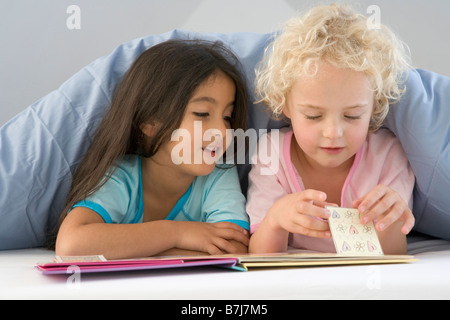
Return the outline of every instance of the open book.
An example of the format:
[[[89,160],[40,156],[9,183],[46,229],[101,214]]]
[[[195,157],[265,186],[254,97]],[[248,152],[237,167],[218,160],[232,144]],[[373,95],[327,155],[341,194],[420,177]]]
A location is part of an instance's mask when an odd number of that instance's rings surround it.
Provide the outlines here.
[[[403,255],[384,255],[373,222],[363,225],[361,221],[361,215],[357,209],[333,207],[327,207],[332,213],[329,220],[330,228],[337,253],[295,253],[232,255],[173,257],[155,257],[127,260],[107,260],[102,256],[72,257],[56,257],[55,261],[50,263],[38,263],[36,268],[45,274],[71,273],[67,269],[74,269],[82,273],[93,272],[128,271],[137,270],[209,266],[219,266],[237,270],[246,271],[255,268],[305,267],[347,265],[376,264],[407,263],[417,261],[413,256]]]
[[[66,257],[55,257],[54,262],[44,263],[37,263],[36,268],[44,274],[64,274],[73,272],[74,268],[81,273],[125,271],[179,268],[207,266],[211,266],[224,267],[230,269],[242,271],[248,271],[255,268],[270,268],[303,267],[371,264],[379,264],[408,263],[418,261],[413,256],[405,255],[356,256],[345,256],[337,254],[309,253],[291,253],[293,254],[237,255],[198,256],[180,257],[155,257],[135,259],[117,260],[107,260],[102,256]]]

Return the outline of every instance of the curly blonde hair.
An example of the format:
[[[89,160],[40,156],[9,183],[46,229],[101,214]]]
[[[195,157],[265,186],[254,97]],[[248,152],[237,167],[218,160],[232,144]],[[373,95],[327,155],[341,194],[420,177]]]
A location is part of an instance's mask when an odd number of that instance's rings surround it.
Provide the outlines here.
[[[296,79],[302,76],[314,76],[318,70],[318,62],[323,61],[331,63],[337,67],[350,69],[363,72],[367,75],[373,84],[374,96],[374,106],[369,131],[375,131],[380,127],[388,112],[389,104],[398,101],[405,90],[402,85],[406,79],[407,71],[410,67],[408,49],[387,27],[380,25],[374,28],[369,25],[368,18],[353,11],[350,7],[333,4],[326,6],[319,6],[312,9],[302,17],[289,20],[280,34],[276,36],[274,41],[266,50],[266,57],[261,63],[256,72],[256,93],[259,98],[258,102],[262,102],[267,105],[275,118],[281,118],[287,95]]]

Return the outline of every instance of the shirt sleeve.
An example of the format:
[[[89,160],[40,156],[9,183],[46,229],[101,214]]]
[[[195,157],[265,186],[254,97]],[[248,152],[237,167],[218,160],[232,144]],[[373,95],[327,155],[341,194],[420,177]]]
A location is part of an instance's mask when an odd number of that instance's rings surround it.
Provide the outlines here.
[[[72,207],[85,207],[94,211],[101,216],[106,223],[112,223],[116,224],[127,223],[138,223],[142,215],[142,206],[139,193],[140,185],[139,180],[140,175],[133,169],[139,170],[140,166],[131,169],[124,166],[118,166],[114,171],[110,178],[94,193],[76,204]]]
[[[202,208],[203,214],[206,222],[212,223],[225,221],[234,223],[249,231],[249,220],[245,210],[245,198],[241,190],[236,166],[235,167],[225,169],[217,168],[212,172],[208,178],[208,183],[205,190]]]

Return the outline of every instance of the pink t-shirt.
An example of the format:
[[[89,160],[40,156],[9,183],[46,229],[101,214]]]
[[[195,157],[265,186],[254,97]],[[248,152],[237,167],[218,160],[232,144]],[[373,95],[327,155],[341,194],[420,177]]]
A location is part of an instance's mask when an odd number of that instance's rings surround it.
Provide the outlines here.
[[[357,153],[352,166],[346,179],[341,192],[341,207],[352,207],[352,201],[362,197],[379,184],[384,184],[399,193],[412,209],[412,195],[415,178],[403,149],[398,139],[387,129],[381,129],[374,133],[368,134],[366,141]],[[279,199],[288,194],[305,190],[302,179],[291,161],[290,149],[293,132],[290,128],[284,128],[278,131],[274,131],[261,137],[258,145],[258,149],[252,157],[252,168],[249,174],[249,184],[246,209],[250,219],[251,233],[255,232],[258,227],[273,204]],[[336,252],[332,239],[314,238],[297,234],[289,234],[289,247],[324,252]]]

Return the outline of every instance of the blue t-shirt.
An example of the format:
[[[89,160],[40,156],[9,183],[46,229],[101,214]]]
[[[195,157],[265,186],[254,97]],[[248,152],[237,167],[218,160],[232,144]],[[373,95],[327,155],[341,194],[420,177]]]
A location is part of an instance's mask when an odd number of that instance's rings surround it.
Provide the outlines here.
[[[178,201],[165,220],[208,222],[212,223],[226,221],[234,223],[249,231],[249,220],[245,210],[245,198],[241,191],[236,167],[224,169],[216,167],[209,175],[196,177],[187,191]],[[77,203],[73,207],[86,207],[98,213],[106,223],[124,224],[137,223],[142,223],[144,209],[143,200],[141,170],[141,157],[134,155],[126,155],[103,186],[97,191],[85,199]]]

